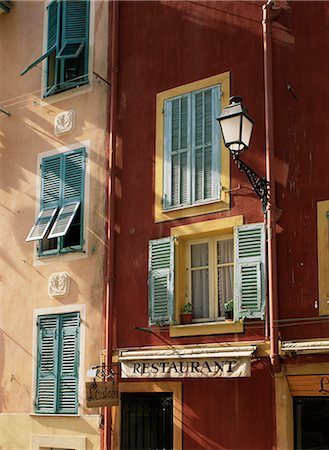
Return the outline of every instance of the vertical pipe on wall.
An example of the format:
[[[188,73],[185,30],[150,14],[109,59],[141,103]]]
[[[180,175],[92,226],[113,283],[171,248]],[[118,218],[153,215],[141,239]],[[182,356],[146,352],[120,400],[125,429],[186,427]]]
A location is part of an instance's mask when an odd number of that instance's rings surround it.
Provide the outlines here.
[[[108,130],[108,144],[106,148],[105,217],[105,254],[105,331],[105,361],[108,368],[112,365],[112,358],[114,331],[114,314],[113,310],[114,300],[114,275],[115,239],[115,181],[116,131],[117,96],[118,60],[118,25],[119,3],[115,0],[109,1],[109,19],[110,41],[108,58],[110,62],[109,67],[109,78],[111,83],[109,123]],[[110,450],[112,446],[112,424],[111,407],[104,407],[104,426],[101,438],[102,450]]]
[[[273,70],[272,55],[272,38],[271,34],[272,22],[278,11],[278,8],[273,0],[269,0],[263,7],[263,21],[262,19],[263,33],[264,69],[265,112],[266,155],[266,177],[270,185],[270,196],[266,213],[268,260],[268,283],[269,289],[268,293],[269,305],[270,345],[270,357],[274,372],[280,372],[280,364],[278,344],[278,330],[277,326],[278,314],[277,271],[276,234],[276,224],[275,211],[276,207],[275,184],[275,179],[273,167],[274,162],[273,101],[273,83],[272,74]]]

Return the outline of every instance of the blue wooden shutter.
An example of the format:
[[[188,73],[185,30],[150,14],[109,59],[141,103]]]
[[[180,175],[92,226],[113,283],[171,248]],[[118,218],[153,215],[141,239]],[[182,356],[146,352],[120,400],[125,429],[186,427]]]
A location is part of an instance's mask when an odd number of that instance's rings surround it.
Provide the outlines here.
[[[149,243],[149,274],[148,278],[149,292],[149,325],[157,325],[169,324],[173,322],[174,285],[174,237],[162,238],[164,239],[152,240]]]
[[[25,69],[22,71],[21,75],[24,75],[26,73],[46,58],[53,52],[56,51],[59,29],[59,11],[60,3],[58,0],[54,0],[47,6],[48,12],[48,24],[47,45],[47,49],[45,53],[40,57],[32,63]]]
[[[191,127],[191,95],[187,94],[170,100],[166,100],[164,104],[164,191],[163,195],[164,199],[164,208],[166,209],[192,203],[191,202],[190,179],[191,175],[190,171],[191,161],[191,135],[190,131]]]
[[[80,314],[76,312],[61,315],[60,320],[60,334],[59,357],[58,389],[57,413],[76,414],[78,410],[78,380],[79,358],[79,341],[80,319]]]
[[[64,236],[67,232],[80,205],[82,213],[84,190],[85,155],[85,149],[83,148],[76,151],[63,155],[62,168],[61,202],[61,208],[55,222],[49,235],[49,238]]]
[[[193,202],[201,202],[206,200],[217,199],[219,195],[219,188],[220,178],[219,173],[220,163],[220,143],[219,128],[216,119],[219,115],[219,86],[192,93],[192,162],[192,196]]]
[[[237,318],[264,318],[265,308],[265,231],[264,224],[259,223],[257,224],[250,224],[236,227],[235,232],[235,309],[237,313]]]
[[[57,387],[58,353],[58,343],[59,317],[56,315],[51,315],[49,316],[40,316],[38,319],[38,344],[37,367],[37,387],[36,410],[37,413],[56,413]]]

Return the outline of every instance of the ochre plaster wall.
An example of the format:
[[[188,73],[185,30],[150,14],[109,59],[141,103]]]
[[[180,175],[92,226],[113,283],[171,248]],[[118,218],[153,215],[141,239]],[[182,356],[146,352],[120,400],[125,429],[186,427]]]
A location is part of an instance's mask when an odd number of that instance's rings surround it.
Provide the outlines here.
[[[82,433],[89,437],[89,448],[99,448],[97,418],[86,416],[97,411],[84,408],[82,391],[82,418],[64,418],[29,417],[34,400],[32,367],[33,337],[33,310],[61,306],[85,305],[85,341],[82,349],[84,373],[93,364],[99,363],[102,346],[104,226],[104,206],[105,154],[107,119],[107,85],[92,75],[92,70],[107,77],[108,11],[109,4],[105,1],[91,2],[90,63],[90,85],[84,88],[72,90],[43,100],[41,92],[44,67],[41,63],[21,78],[20,72],[43,53],[45,3],[40,1],[15,2],[9,14],[0,14],[0,44],[1,66],[0,107],[10,112],[10,117],[0,113],[1,192],[0,240],[1,275],[0,286],[0,407],[1,419],[0,447],[8,449],[29,448],[30,433]],[[40,259],[36,257],[33,243],[26,243],[25,239],[35,219],[39,207],[37,198],[38,182],[38,154],[58,148],[75,145],[82,141],[89,143],[87,162],[90,171],[86,176],[87,193],[86,224],[84,253]],[[70,291],[66,298],[58,299],[48,297],[48,278],[51,273],[64,270],[71,276]],[[75,111],[75,125],[72,132],[56,137],[54,133],[54,118],[60,111]]]

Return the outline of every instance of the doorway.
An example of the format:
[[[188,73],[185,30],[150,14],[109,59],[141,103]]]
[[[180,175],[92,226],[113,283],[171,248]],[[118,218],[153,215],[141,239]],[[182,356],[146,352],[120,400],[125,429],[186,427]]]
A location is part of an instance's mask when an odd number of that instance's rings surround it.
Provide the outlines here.
[[[143,393],[134,392],[136,393],[121,393],[121,450],[173,450],[173,392]]]
[[[329,450],[329,397],[294,397],[294,449],[299,450],[309,449],[316,450]]]

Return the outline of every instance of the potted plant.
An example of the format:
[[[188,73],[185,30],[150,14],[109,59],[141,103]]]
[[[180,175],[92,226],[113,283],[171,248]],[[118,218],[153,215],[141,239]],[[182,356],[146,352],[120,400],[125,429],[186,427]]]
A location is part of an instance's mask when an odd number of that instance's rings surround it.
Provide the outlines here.
[[[180,315],[180,324],[191,324],[193,319],[193,305],[190,303],[185,303],[187,304],[183,305],[181,314]]]
[[[224,303],[224,310],[225,320],[228,321],[233,321],[233,310],[234,304],[233,299],[230,300]]]

